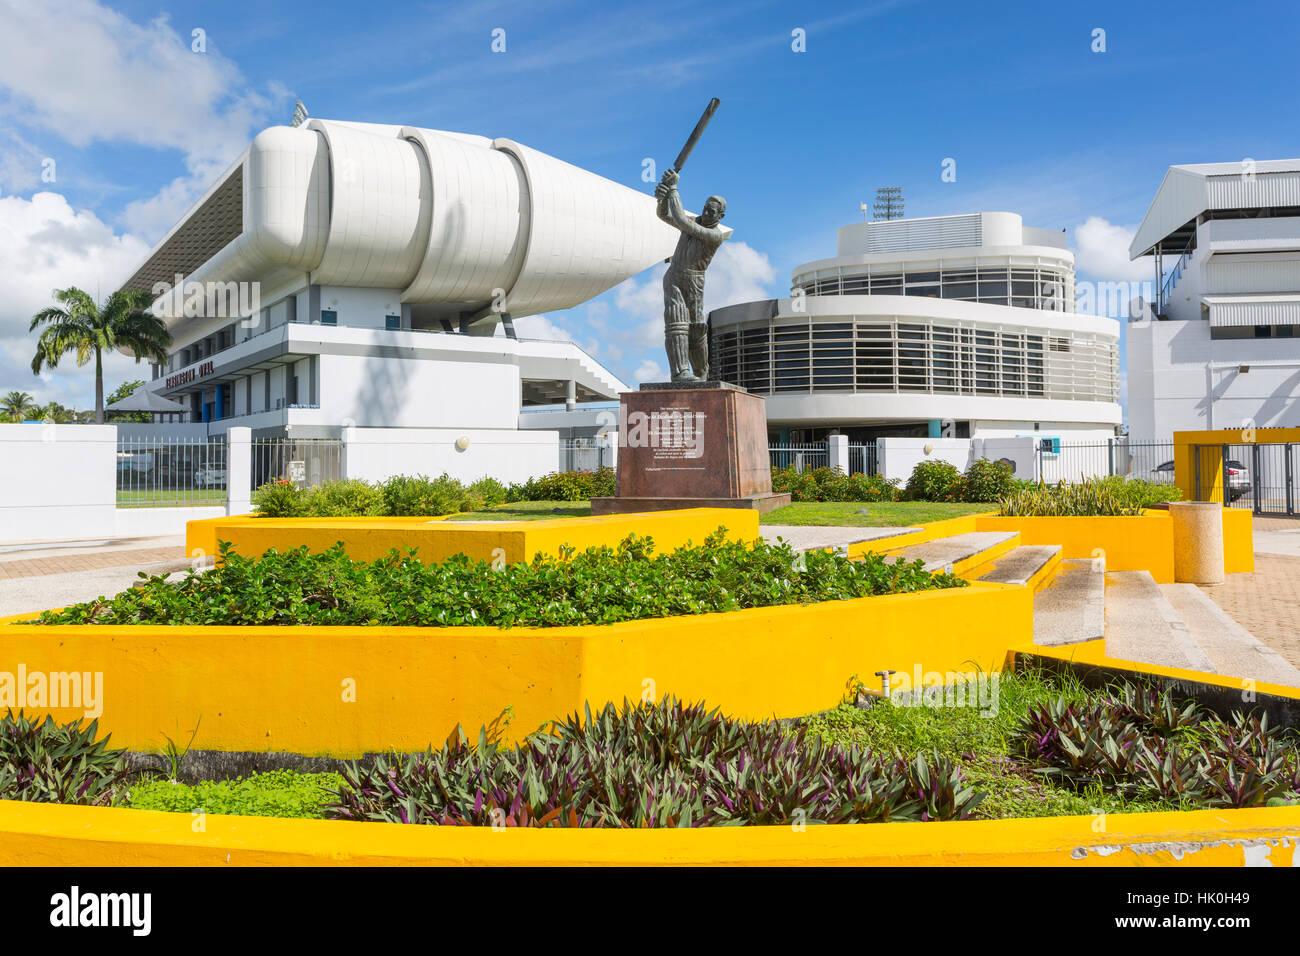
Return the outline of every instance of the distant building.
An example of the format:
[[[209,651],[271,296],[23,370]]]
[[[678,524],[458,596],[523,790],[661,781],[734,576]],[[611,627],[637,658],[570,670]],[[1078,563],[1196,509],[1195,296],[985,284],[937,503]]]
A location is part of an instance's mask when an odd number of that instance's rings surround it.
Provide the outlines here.
[[[1122,419],[1118,398],[1118,321],[1075,312],[1075,262],[1062,233],[1025,227],[1017,213],[993,212],[851,224],[838,230],[838,256],[801,265],[793,271],[791,296],[720,308],[710,313],[712,376],[766,395],[770,438],[777,443],[819,441],[831,433],[846,434],[852,443],[890,436],[1006,437],[1035,436],[1087,441],[1111,438]]]
[[[1127,328],[1128,411],[1131,435],[1139,439],[1166,439],[1175,430],[1300,425],[1300,195],[1300,160],[1248,161],[1170,166],[1129,249],[1132,259],[1152,255],[1159,296]]]

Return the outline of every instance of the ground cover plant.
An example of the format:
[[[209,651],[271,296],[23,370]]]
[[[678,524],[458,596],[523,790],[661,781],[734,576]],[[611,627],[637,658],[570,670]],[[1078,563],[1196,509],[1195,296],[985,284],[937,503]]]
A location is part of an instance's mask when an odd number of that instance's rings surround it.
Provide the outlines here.
[[[113,804],[125,786],[128,774],[124,751],[110,749],[108,737],[98,739],[98,722],[57,724],[48,715],[42,720],[9,710],[0,721],[0,799],[102,806]]]
[[[854,561],[825,550],[799,554],[786,544],[728,542],[722,527],[701,544],[657,554],[652,538],[630,535],[616,547],[596,547],[500,566],[458,555],[436,564],[423,564],[413,551],[394,551],[374,562],[352,561],[340,545],[314,555],[304,547],[282,552],[271,549],[258,558],[242,557],[223,543],[216,568],[169,583],[163,575],[148,577],[119,595],[40,614],[39,624],[270,624],[540,627],[595,624],[837,600],[966,586],[966,582],[950,574],[930,574],[920,561],[887,560],[873,555]]]
[[[1030,485],[1018,488],[999,499],[999,513],[1008,516],[1135,516],[1156,504],[1179,499],[1182,492],[1175,486],[1157,484],[1141,479],[1127,479],[1121,476],[1082,478],[1079,482]]]
[[[130,786],[124,804],[134,809],[189,813],[199,809],[206,813],[295,818],[320,818],[325,816],[325,808],[334,798],[332,792],[343,786],[343,778],[337,773],[301,773],[283,769],[253,774],[241,779],[183,783],[152,774]]]
[[[693,827],[746,824],[839,823],[963,819],[979,802],[952,760],[932,754],[909,759],[856,747],[812,745],[804,730],[787,731],[777,722],[734,721],[700,705],[666,699],[658,704],[612,705],[563,719],[512,748],[497,748],[482,735],[476,744],[461,739],[421,755],[383,757],[367,768],[354,764],[343,771],[344,783],[328,812],[339,819],[461,826],[594,827]]]

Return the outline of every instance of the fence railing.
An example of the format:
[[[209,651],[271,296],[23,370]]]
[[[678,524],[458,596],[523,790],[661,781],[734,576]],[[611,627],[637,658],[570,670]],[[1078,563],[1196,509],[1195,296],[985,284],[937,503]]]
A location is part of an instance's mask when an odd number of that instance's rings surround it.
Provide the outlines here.
[[[773,445],[769,446],[771,465],[775,468],[794,467],[797,471],[826,466],[828,462],[828,449],[826,443],[816,443]]]
[[[614,453],[605,439],[561,439],[559,443],[559,461],[558,468],[559,472],[582,471],[595,471],[602,467],[612,467],[614,463]]]
[[[848,448],[849,460],[848,474],[857,474],[874,475],[878,473],[877,447],[874,441],[860,445],[849,444]]]
[[[252,439],[251,445],[250,492],[268,482],[283,478],[305,487],[313,487],[326,481],[344,478],[344,442],[340,439],[318,438],[305,439],[287,438]]]
[[[1048,483],[1078,481],[1082,478],[1117,475],[1129,478],[1139,478],[1158,483],[1172,484],[1174,480],[1174,447],[1172,441],[1130,442],[1124,439],[1111,439],[1104,441],[1053,444],[1050,440],[1040,442],[1037,453],[1039,478]]]
[[[123,438],[117,440],[116,469],[116,502],[118,507],[161,507],[223,505],[227,497],[227,446],[224,439],[192,438]]]

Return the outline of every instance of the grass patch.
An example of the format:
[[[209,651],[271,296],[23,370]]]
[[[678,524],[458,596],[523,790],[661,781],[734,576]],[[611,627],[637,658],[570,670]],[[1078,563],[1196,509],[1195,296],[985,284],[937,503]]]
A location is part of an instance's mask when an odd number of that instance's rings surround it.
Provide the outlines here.
[[[334,793],[343,785],[343,778],[338,773],[302,773],[290,770],[274,770],[235,780],[207,781],[191,785],[155,776],[131,786],[125,805],[134,809],[186,813],[202,809],[203,813],[293,818],[325,818],[324,808],[335,800]]]
[[[930,502],[913,501],[909,502],[798,502],[772,511],[760,517],[760,524],[771,525],[873,527],[903,527],[972,514],[987,513],[996,509],[988,503]]]
[[[515,502],[496,507],[457,514],[447,520],[454,521],[525,521],[572,517],[589,517],[591,513],[590,501],[571,501],[545,500],[541,501]]]
[[[227,493],[223,488],[196,488],[182,490],[162,489],[117,490],[116,507],[187,507],[225,505]]]

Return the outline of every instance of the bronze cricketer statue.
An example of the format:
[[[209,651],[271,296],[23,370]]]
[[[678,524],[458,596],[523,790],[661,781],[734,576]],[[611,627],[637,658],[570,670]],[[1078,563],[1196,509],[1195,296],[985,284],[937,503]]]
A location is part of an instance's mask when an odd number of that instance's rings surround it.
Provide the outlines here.
[[[699,216],[691,217],[685,213],[678,192],[679,171],[720,103],[714,97],[671,169],[666,170],[655,190],[658,217],[682,232],[663,280],[664,300],[665,344],[673,382],[706,381],[709,375],[707,321],[703,306],[705,273],[715,253],[726,237],[719,224],[725,214],[726,202],[720,195],[709,196]]]

